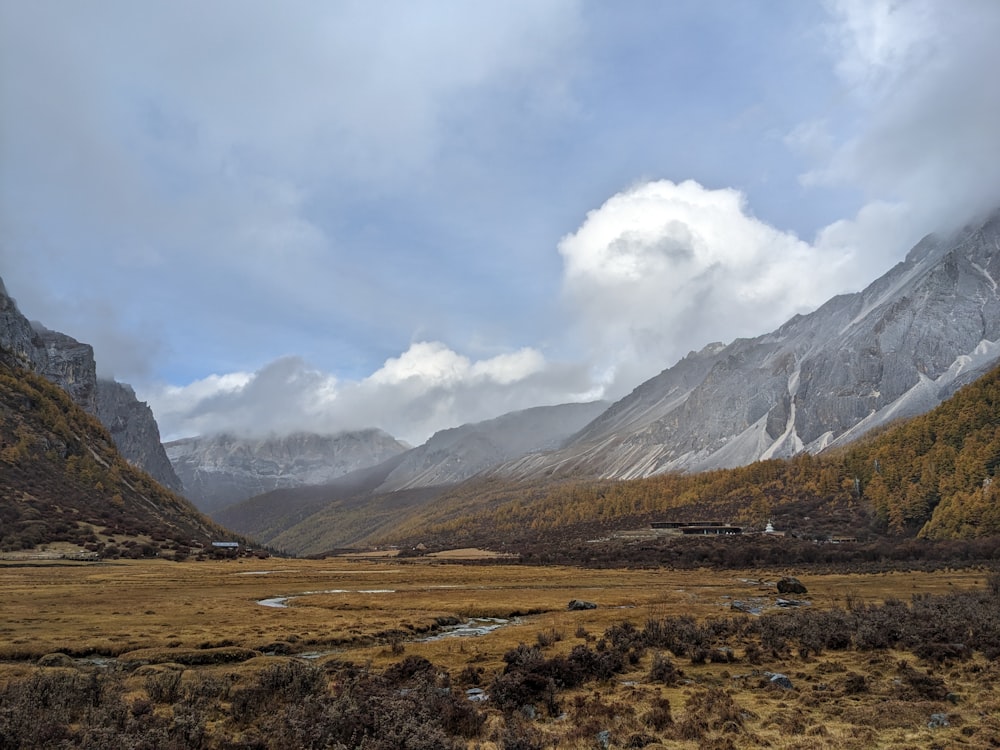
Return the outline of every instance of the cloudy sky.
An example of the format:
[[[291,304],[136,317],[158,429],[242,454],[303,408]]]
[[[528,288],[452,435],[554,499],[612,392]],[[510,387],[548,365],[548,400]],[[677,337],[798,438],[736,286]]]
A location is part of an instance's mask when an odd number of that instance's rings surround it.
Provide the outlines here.
[[[317,2],[0,0],[0,275],[26,315],[94,345],[101,373],[129,382],[154,409],[166,439],[216,431],[340,430],[375,425],[416,444],[438,429],[536,405],[619,396],[708,342],[760,334],[840,293],[859,289],[893,265],[925,232],[950,228],[1000,203],[1000,4],[994,0],[639,0],[627,3],[569,0]]]

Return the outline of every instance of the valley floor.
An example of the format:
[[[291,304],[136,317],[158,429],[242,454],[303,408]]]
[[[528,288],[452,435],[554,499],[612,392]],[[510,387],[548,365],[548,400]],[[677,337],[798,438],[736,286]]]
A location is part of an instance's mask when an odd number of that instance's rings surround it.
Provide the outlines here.
[[[360,559],[293,560],[273,559],[177,563],[155,561],[0,563],[0,692],[0,704],[14,705],[30,682],[80,674],[116,682],[123,707],[176,724],[183,703],[208,679],[232,686],[205,705],[199,747],[230,747],[254,735],[264,747],[284,745],[250,720],[236,718],[237,698],[279,668],[322,674],[332,692],[360,673],[400,675],[430,662],[438,685],[459,696],[477,688],[498,694],[473,706],[477,718],[453,733],[461,747],[494,747],[722,747],[988,747],[1000,742],[1000,665],[960,643],[951,651],[917,657],[911,644],[848,641],[825,648],[785,627],[806,613],[871,611],[884,619],[886,600],[902,607],[964,592],[996,598],[995,575],[983,570],[855,575],[801,575],[808,595],[779,595],[774,571],[587,570],[579,568]],[[572,659],[600,660],[618,648],[622,663],[565,680],[556,673]],[[0,713],[0,746],[33,747],[30,734],[20,734]],[[664,647],[682,626],[698,633],[686,648]],[[535,691],[530,680],[497,680],[503,675],[536,674],[550,681]],[[470,622],[491,626],[461,635],[449,629]],[[594,603],[597,608],[570,611],[571,599]],[[172,691],[162,692],[164,675],[177,675]]]

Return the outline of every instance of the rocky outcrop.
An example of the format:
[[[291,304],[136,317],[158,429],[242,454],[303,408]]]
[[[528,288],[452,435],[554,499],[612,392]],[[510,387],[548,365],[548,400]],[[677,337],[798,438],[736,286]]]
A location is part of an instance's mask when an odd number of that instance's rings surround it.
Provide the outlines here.
[[[142,468],[162,485],[179,493],[184,493],[184,487],[174,470],[161,443],[159,429],[151,409],[147,403],[139,401],[130,385],[102,379],[97,381],[96,415],[109,431],[114,442],[120,453],[131,463]]]
[[[49,330],[37,323],[33,323],[39,340],[44,348],[44,359],[36,366],[35,371],[65,390],[77,404],[90,414],[100,417],[97,410],[97,386],[96,365],[92,347],[62,333]]]
[[[995,365],[1000,356],[1000,216],[999,212],[981,224],[946,238],[928,237],[911,250],[906,259],[861,292],[835,297],[811,314],[794,317],[772,333],[723,345],[715,344],[689,356],[641,386],[591,423],[564,450],[532,455],[499,468],[505,477],[532,478],[559,471],[619,478],[639,477],[674,470],[694,471],[743,465],[759,459],[789,456],[804,450],[816,452],[847,441],[897,418],[926,412]]]
[[[381,430],[371,429],[330,435],[299,433],[284,437],[240,438],[227,434],[178,440],[165,444],[166,452],[185,489],[185,494],[204,512],[213,513],[254,496],[279,489],[323,484],[354,471],[376,465],[405,451],[407,447]]]
[[[45,348],[39,336],[27,319],[21,314],[14,299],[9,296],[1,278],[0,281],[0,356],[6,365],[22,367],[34,371],[40,366],[44,366],[46,358]]]
[[[41,375],[67,392],[78,406],[99,419],[109,431],[117,448],[129,462],[145,471],[164,486],[179,492],[182,487],[167,458],[160,441],[158,427],[148,406],[137,399],[131,387],[111,381],[98,381],[93,348],[65,334],[47,329],[39,323],[29,322],[19,310],[0,279],[0,358],[7,364],[22,367]]]

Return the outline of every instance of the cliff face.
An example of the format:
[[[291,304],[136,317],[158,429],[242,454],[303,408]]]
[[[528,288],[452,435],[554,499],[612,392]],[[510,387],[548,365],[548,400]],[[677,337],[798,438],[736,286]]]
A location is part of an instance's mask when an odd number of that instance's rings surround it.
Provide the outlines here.
[[[214,540],[232,539],[232,535],[196,511],[190,502],[163,487],[124,459],[96,418],[79,407],[65,390],[33,371],[0,361],[0,552],[28,551],[52,542],[71,543],[97,554],[115,556],[128,550],[130,554],[185,556],[187,548],[205,548]]]
[[[0,280],[0,356],[6,364],[36,371],[38,368],[47,366],[47,355],[45,347],[37,333],[29,322],[18,310],[15,300],[9,296],[1,278]]]
[[[37,366],[34,371],[63,388],[79,406],[92,415],[99,416],[97,412],[97,386],[96,365],[92,347],[60,332],[51,331],[34,322],[34,327],[45,353],[44,361]]]
[[[97,380],[96,415],[109,431],[114,442],[120,453],[131,463],[142,468],[162,485],[179,493],[183,493],[184,487],[174,470],[161,443],[159,429],[150,407],[144,402],[140,402],[130,386],[115,381]]]
[[[149,407],[138,400],[129,386],[111,381],[98,381],[92,347],[60,332],[52,331],[37,323],[30,323],[19,310],[0,279],[0,361],[12,366],[22,367],[44,377],[67,392],[76,404],[89,414],[96,416],[109,431],[118,449],[124,458],[170,489],[180,492],[183,488],[168,459],[160,440],[158,427]]]

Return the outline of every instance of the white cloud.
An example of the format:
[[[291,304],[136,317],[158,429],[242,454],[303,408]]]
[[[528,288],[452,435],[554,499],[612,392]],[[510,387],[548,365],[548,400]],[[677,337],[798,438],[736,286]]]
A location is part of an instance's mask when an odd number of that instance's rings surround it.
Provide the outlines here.
[[[1000,129],[1000,91],[992,73],[1000,68],[1000,4],[989,0],[957,0],[943,4],[934,0],[840,0],[831,4],[837,71],[847,93],[855,124],[849,136],[842,138],[832,157],[804,177],[814,184],[850,185],[861,189],[872,200],[900,203],[909,211],[912,223],[923,232],[951,227],[1000,204],[1000,150],[996,139]]]
[[[165,439],[224,431],[246,434],[282,433],[301,430],[329,433],[375,426],[417,445],[436,431],[466,422],[491,418],[506,412],[547,403],[590,399],[582,369],[549,363],[535,350],[527,349],[474,361],[437,342],[419,342],[366,378],[354,381],[340,380],[307,364],[301,358],[287,357],[269,363],[256,372],[213,375],[182,387],[162,386],[147,387],[140,396],[149,401],[159,421]]]
[[[496,194],[467,188],[466,172],[481,171],[527,187],[534,175],[504,175],[512,143],[573,113],[574,66],[593,66],[589,86],[614,80],[602,60],[587,57],[582,39],[598,40],[576,0],[474,4],[464,2],[298,3],[294,7],[223,0],[213,3],[0,3],[0,70],[18,71],[3,78],[4,139],[0,139],[0,260],[12,288],[44,322],[94,344],[102,367],[121,377],[148,376],[149,364],[160,351],[198,361],[226,348],[212,368],[258,370],[209,376],[184,387],[145,388],[167,435],[228,430],[342,429],[375,425],[415,442],[434,430],[537,404],[620,394],[709,341],[756,335],[880,274],[923,234],[1000,202],[1000,91],[991,74],[1000,68],[1000,3],[990,0],[830,0],[831,62],[843,89],[786,135],[783,143],[811,167],[801,178],[803,189],[858,191],[861,210],[803,239],[754,217],[741,190],[665,180],[643,182],[610,198],[559,242],[563,296],[578,346],[574,365],[552,362],[547,348],[498,345],[490,324],[468,314],[469,339],[503,355],[474,357],[456,350],[470,295],[432,295],[422,286],[444,276],[490,297],[489,271],[506,266],[544,296],[559,267],[552,261],[518,264],[534,252],[551,254],[552,238],[573,226],[517,215]],[[272,359],[313,339],[307,360],[334,350],[357,369],[369,351],[397,351],[414,333],[451,342],[421,341],[355,379],[340,379],[297,358]],[[482,262],[479,275],[440,273],[499,223],[537,227],[503,240],[532,249]],[[649,100],[649,89],[624,90],[592,104],[620,112],[615,133],[630,133],[628,119],[686,118],[685,100],[669,110],[628,107]],[[407,211],[444,224],[476,202],[497,204],[490,227],[470,213],[468,233],[414,237],[428,225],[410,220]],[[589,143],[612,141],[587,127],[606,120],[595,113],[572,120],[582,133],[565,133],[565,154],[579,162]],[[537,181],[539,211],[565,216],[570,209]],[[574,195],[608,195],[609,170]],[[597,48],[597,55],[629,49],[627,41]],[[113,320],[93,300],[115,300]],[[725,142],[717,153],[738,153],[740,146]],[[435,192],[434,204],[407,200]],[[706,174],[728,174],[709,160]],[[536,327],[554,341],[550,321]]]
[[[439,342],[417,342],[397,358],[391,358],[366,380],[373,385],[396,385],[407,382],[418,383],[421,388],[426,388],[443,386],[447,387],[466,382],[489,380],[502,385],[507,385],[521,380],[542,370],[545,365],[544,357],[536,350],[525,348],[515,352],[473,362]]]
[[[587,341],[592,364],[611,382],[609,391],[616,396],[673,363],[689,351],[713,341],[757,335],[824,301],[833,289],[857,277],[844,266],[854,248],[827,242],[819,249],[750,215],[741,192],[731,189],[710,190],[692,181],[677,184],[663,180],[644,183],[611,197],[602,207],[589,213],[579,230],[563,238],[558,247],[564,261],[564,294],[579,319],[581,336]]]

